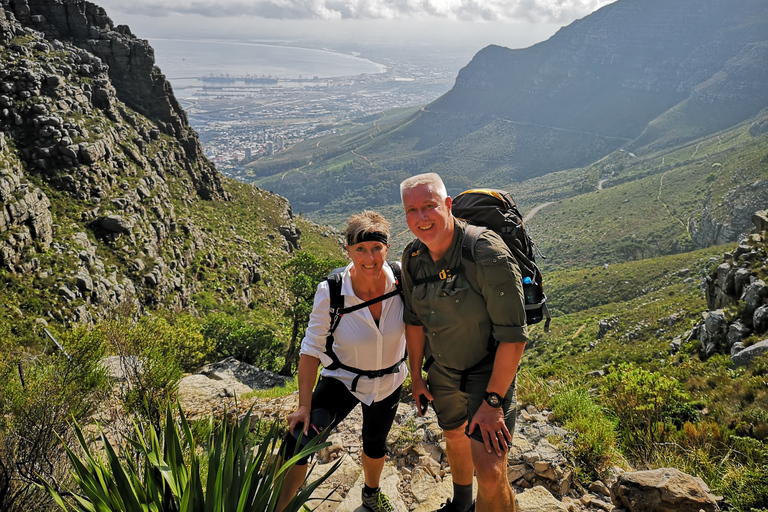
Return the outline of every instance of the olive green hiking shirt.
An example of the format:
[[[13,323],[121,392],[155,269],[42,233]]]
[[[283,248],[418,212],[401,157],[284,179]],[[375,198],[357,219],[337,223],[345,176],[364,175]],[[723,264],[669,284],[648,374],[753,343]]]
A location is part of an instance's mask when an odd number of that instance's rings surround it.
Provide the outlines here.
[[[456,219],[452,245],[442,258],[433,263],[427,247],[418,240],[412,241],[405,249],[403,255],[402,275],[405,304],[403,318],[408,325],[422,325],[426,336],[425,357],[431,357],[442,366],[458,370],[464,370],[472,367],[494,352],[497,343],[524,343],[528,340],[521,276],[516,260],[499,235],[487,228],[479,237],[474,252],[475,262],[462,257],[462,243],[466,222]],[[439,274],[442,270],[461,269],[439,281],[415,285],[413,280]]]

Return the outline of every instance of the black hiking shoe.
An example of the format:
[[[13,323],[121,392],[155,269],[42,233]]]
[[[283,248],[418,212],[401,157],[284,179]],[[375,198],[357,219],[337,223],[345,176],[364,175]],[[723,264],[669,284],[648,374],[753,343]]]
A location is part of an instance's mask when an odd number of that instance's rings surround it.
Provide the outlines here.
[[[440,508],[433,512],[465,512],[458,509],[451,500],[452,499],[448,498],[441,508]],[[473,501],[470,507],[466,512],[475,512],[475,502]]]

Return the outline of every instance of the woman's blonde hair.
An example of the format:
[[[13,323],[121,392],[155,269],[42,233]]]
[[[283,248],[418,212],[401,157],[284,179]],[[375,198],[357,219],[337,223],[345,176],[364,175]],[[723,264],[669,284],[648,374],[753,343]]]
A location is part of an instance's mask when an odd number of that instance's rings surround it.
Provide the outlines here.
[[[353,245],[362,241],[364,233],[381,233],[384,237],[383,243],[387,243],[390,231],[390,223],[380,214],[374,211],[364,210],[362,213],[355,214],[348,218],[344,234],[347,245]]]

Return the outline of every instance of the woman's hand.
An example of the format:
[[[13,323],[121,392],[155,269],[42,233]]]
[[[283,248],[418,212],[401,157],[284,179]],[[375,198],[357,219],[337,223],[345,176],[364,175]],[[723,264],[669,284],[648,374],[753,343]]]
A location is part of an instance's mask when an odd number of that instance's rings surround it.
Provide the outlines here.
[[[287,419],[289,426],[289,431],[293,432],[296,427],[299,423],[303,423],[303,432],[305,436],[308,434],[308,430],[310,423],[310,407],[306,405],[300,405],[295,412],[288,415]]]

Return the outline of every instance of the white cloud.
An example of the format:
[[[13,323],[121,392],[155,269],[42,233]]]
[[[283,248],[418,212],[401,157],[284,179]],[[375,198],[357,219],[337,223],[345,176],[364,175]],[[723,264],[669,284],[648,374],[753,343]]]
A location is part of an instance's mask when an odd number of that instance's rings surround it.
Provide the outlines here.
[[[103,4],[112,4],[108,9],[131,15],[139,15],[155,17],[182,14],[193,14],[208,17],[236,17],[249,16],[272,19],[312,20],[371,19],[450,19],[466,21],[523,21],[553,23],[566,23],[586,15],[615,0],[186,0],[134,0],[130,2],[107,1]]]

